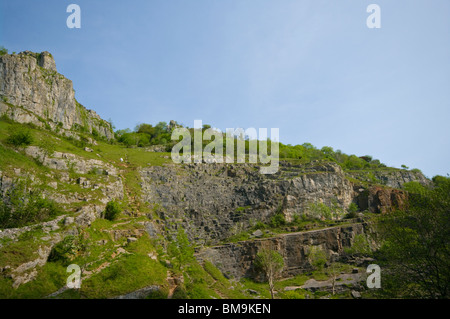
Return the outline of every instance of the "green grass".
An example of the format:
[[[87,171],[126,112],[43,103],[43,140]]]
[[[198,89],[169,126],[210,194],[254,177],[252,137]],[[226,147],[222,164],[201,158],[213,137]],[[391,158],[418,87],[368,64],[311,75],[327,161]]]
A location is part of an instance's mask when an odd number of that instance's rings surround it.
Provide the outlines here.
[[[147,152],[143,149],[139,148],[128,148],[122,145],[116,144],[110,144],[103,142],[98,142],[98,146],[95,147],[94,151],[96,151],[105,159],[112,163],[117,165],[121,163],[120,158],[124,158],[124,161],[128,161],[129,165],[138,167],[155,166],[160,166],[166,163],[170,163],[171,161],[170,153]],[[169,157],[164,159],[164,156]]]
[[[97,159],[116,166],[121,163],[120,158],[126,159],[130,165],[143,167],[151,165],[156,165],[160,166],[166,163],[171,162],[170,153],[147,152],[143,149],[139,148],[128,148],[119,144],[110,144],[103,141],[98,141],[98,145],[94,147],[94,152],[86,152],[83,147],[79,147],[73,144],[70,140],[56,134],[52,132],[29,126],[33,139],[32,145],[38,146],[46,150],[50,154],[56,151],[73,154],[81,157],[85,159]],[[0,122],[0,142],[5,144],[10,132],[28,125],[10,122],[3,119]],[[98,153],[100,157],[96,155]]]
[[[120,244],[129,254],[122,254],[113,259],[111,255],[116,249],[115,244],[110,240],[108,244],[104,245],[94,245],[89,248],[90,256],[77,258],[71,262],[81,266],[85,263],[92,262],[98,259],[88,270],[94,270],[106,262],[110,265],[86,280],[82,281],[81,288],[77,291],[66,291],[57,298],[109,298],[124,294],[152,285],[157,285],[163,287],[167,285],[166,281],[167,269],[159,262],[149,258],[148,253],[154,251],[150,238],[145,234],[136,243],[125,244],[126,238]],[[101,228],[111,226],[111,222],[104,220],[99,220],[95,222],[94,229],[89,231],[91,243],[101,239],[110,239],[106,233],[102,235]]]
[[[242,292],[242,287],[236,283],[233,285],[229,280],[224,277],[220,270],[215,267],[210,261],[206,261],[203,266],[205,270],[216,282],[211,286],[214,290],[218,291],[224,297],[228,299],[243,299],[248,298],[248,295]]]
[[[24,263],[38,258],[37,249],[44,243],[39,239],[44,236],[42,229],[38,227],[30,231],[23,233],[19,236],[17,242],[6,238],[1,240],[1,244],[3,245],[0,249],[0,267],[4,267],[8,265],[12,267],[18,266]]]
[[[243,278],[239,281],[242,285],[244,290],[246,291],[249,289],[253,290],[257,292],[261,298],[268,299],[272,298],[271,297],[269,289],[268,283],[264,283],[256,282],[248,278]]]
[[[166,277],[166,269],[158,262],[151,259],[145,255],[131,254],[133,255],[125,255],[121,256],[119,261],[113,264],[104,270],[83,282],[80,291],[81,296],[88,298],[106,298],[128,293],[150,285],[164,285]]]
[[[311,278],[310,277],[304,274],[301,274],[294,277],[284,280],[278,281],[275,285],[275,286],[277,289],[281,289],[290,286],[300,286],[304,285],[307,280]]]
[[[35,280],[31,281],[20,286],[16,289],[12,289],[12,279],[0,276],[0,298],[5,299],[41,299],[54,292],[64,285],[65,285],[68,274],[65,267],[57,263],[47,262],[42,268],[38,268],[38,274]]]
[[[311,296],[311,293],[303,289],[295,289],[297,290],[289,291],[283,291],[278,293],[277,298],[284,299],[305,299],[307,295],[308,296]]]

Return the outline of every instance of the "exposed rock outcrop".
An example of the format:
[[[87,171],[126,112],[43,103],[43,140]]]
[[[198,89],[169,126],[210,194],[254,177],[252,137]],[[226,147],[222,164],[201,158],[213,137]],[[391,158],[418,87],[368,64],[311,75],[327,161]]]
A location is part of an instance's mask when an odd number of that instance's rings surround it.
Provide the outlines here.
[[[49,127],[53,130],[82,130],[92,133],[94,129],[99,135],[110,139],[114,137],[110,124],[102,119],[94,111],[86,109],[76,101],[72,81],[57,72],[55,62],[51,54],[45,51],[39,54],[28,51],[17,54],[7,54],[0,57],[0,115],[5,115],[19,123],[32,123],[40,127]]]
[[[361,181],[380,184],[385,186],[399,189],[403,188],[403,184],[414,181],[418,182],[423,185],[427,186],[431,185],[431,181],[424,176],[420,171],[410,170],[402,170],[390,168],[385,168],[383,169],[374,170],[366,171],[353,171],[346,173],[348,175]]]
[[[353,200],[353,185],[346,179],[341,167],[333,163],[316,163],[296,167],[282,162],[278,174],[270,175],[259,174],[259,166],[251,164],[228,165],[224,164],[193,164],[143,168],[140,172],[142,178],[143,200],[158,205],[160,217],[164,219],[168,227],[175,227],[178,222],[187,230],[190,238],[201,243],[214,242],[224,239],[248,228],[258,221],[268,222],[274,214],[282,213],[289,222],[295,215],[308,214],[312,204],[320,202],[330,206],[334,205],[344,211]]]
[[[341,226],[317,230],[279,235],[278,237],[267,238],[228,244],[207,248],[198,252],[197,257],[200,260],[208,260],[221,270],[226,276],[235,278],[250,277],[254,278],[258,276],[254,268],[254,261],[259,250],[263,248],[269,248],[278,251],[284,260],[285,266],[282,277],[293,276],[305,271],[313,269],[308,259],[308,254],[312,246],[318,247],[325,252],[328,258],[335,259],[344,253],[344,248],[352,245],[356,235],[365,233],[365,226],[362,224],[352,224],[354,225]]]
[[[377,186],[373,186],[366,188],[359,186],[355,186],[355,201],[361,210],[367,210],[373,213],[387,213],[392,211],[396,209],[405,209],[407,202],[407,196],[406,192],[396,189],[386,188]]]

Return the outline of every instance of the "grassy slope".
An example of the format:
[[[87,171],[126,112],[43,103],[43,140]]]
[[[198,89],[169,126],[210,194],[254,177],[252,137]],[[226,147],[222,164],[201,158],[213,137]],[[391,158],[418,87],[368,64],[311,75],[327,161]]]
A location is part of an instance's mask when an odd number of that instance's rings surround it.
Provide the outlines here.
[[[115,242],[108,231],[112,229],[120,230],[137,228],[136,223],[145,221],[146,217],[131,218],[122,214],[118,221],[112,222],[101,219],[97,220],[87,229],[81,231],[77,238],[82,241],[84,246],[70,263],[81,265],[86,273],[92,272],[89,278],[83,281],[81,290],[68,290],[59,295],[58,298],[107,298],[127,293],[151,285],[158,285],[167,290],[167,272],[173,271],[166,264],[150,259],[148,253],[155,253],[156,242],[145,234],[136,242],[128,244],[125,237]],[[26,156],[22,148],[14,148],[7,144],[6,140],[10,133],[19,129],[28,129],[33,137],[33,144],[51,153],[55,151],[74,154],[85,159],[99,159],[120,169],[126,191],[137,194],[140,190],[137,168],[150,165],[161,165],[170,161],[170,153],[161,153],[147,152],[142,149],[130,148],[99,141],[97,146],[90,146],[94,152],[88,152],[66,139],[47,131],[3,120],[0,120],[0,169],[6,175],[14,175],[14,170],[30,173],[39,179],[43,184],[44,189],[51,190],[45,185],[52,181],[58,181],[58,193],[75,192],[92,194],[92,190],[82,188],[77,184],[60,183],[58,171],[49,169],[30,157]],[[8,275],[7,271],[0,276],[0,298],[42,298],[56,291],[65,285],[68,274],[66,270],[68,262],[54,261],[38,269],[38,274],[35,280],[23,284],[17,289],[12,288],[13,281]],[[211,264],[205,269],[195,261],[184,269],[184,274],[189,278],[187,296],[194,298],[243,298],[249,296],[231,288],[229,281]],[[17,242],[6,239],[0,240],[0,267],[17,266],[37,258],[37,249],[44,244],[42,231],[39,227],[21,235]],[[95,181],[96,175],[78,174],[70,172],[72,178],[85,177]],[[136,206],[126,195],[123,207]],[[114,256],[118,248],[123,248],[127,253]],[[78,203],[65,208],[69,210],[78,208]],[[68,230],[60,224],[62,228],[56,232]],[[120,158],[125,159],[126,163],[121,163]],[[99,246],[99,242],[106,243]]]

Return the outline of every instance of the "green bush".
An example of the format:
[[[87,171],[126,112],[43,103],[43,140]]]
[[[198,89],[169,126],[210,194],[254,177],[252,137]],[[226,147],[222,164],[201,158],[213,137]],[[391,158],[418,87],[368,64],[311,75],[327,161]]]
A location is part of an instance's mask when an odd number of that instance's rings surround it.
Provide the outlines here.
[[[299,289],[292,291],[288,291],[283,294],[283,299],[305,299],[305,295],[299,291],[296,291],[301,289]]]
[[[177,233],[176,239],[170,242],[167,248],[167,252],[171,258],[176,268],[180,269],[184,266],[190,263],[194,260],[194,249],[186,234],[184,229],[181,227],[179,227]]]
[[[372,254],[372,250],[370,246],[370,244],[367,238],[364,234],[356,234],[353,243],[351,247],[345,247],[344,250],[345,253],[351,255],[370,255]]]
[[[76,240],[74,236],[67,236],[60,242],[55,245],[51,251],[48,258],[48,262],[60,262],[66,265],[70,261],[74,259],[78,250]]]
[[[359,208],[357,204],[352,202],[347,209],[348,213],[346,216],[346,218],[355,218],[357,217],[357,213],[359,210]]]
[[[310,263],[314,268],[314,269],[319,270],[323,269],[323,268],[327,262],[327,258],[326,254],[320,246],[311,246],[308,252],[307,256]]]
[[[260,229],[264,229],[268,226],[267,225],[260,221],[257,221],[253,227],[252,229],[256,230]]]
[[[35,188],[32,193],[27,191],[29,185],[25,182],[21,181],[16,181],[13,187],[7,190],[6,194],[0,201],[0,228],[15,228],[46,221],[51,219],[61,214],[63,212],[58,205],[54,201],[44,198],[39,188]]]
[[[100,134],[98,132],[95,128],[92,128],[92,134],[95,139],[99,139],[100,138]]]
[[[286,225],[286,221],[284,215],[280,213],[276,213],[271,219],[270,224],[271,227],[276,228]]]
[[[8,137],[6,142],[9,144],[19,147],[20,146],[25,146],[29,145],[33,142],[33,138],[31,132],[28,130],[22,129],[18,129],[20,130],[13,131],[9,137]]]
[[[177,286],[174,291],[172,297],[172,299],[188,299],[188,294],[185,289],[179,286]]]
[[[326,205],[327,204],[321,203],[315,203],[310,205],[310,210],[313,218],[319,219],[323,218],[330,219],[332,218],[332,215],[331,208]]]
[[[2,56],[8,54],[8,50],[2,46],[0,46],[0,56]]]
[[[158,289],[153,291],[152,291],[147,295],[145,299],[167,299],[168,295],[168,294],[167,290],[163,289]]]
[[[121,209],[119,203],[118,203],[114,201],[111,201],[107,203],[104,214],[104,218],[111,221],[115,220],[120,213],[121,213]]]

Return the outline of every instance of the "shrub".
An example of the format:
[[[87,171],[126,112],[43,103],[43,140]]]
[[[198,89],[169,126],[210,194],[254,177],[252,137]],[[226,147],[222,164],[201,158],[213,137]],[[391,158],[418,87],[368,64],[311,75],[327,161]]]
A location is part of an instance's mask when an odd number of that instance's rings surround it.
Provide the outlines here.
[[[0,46],[0,56],[2,56],[8,54],[8,50],[2,46]]]
[[[332,218],[332,215],[331,208],[326,205],[327,204],[321,203],[315,203],[310,206],[311,213],[313,218],[319,219],[323,218],[330,219]]]
[[[347,209],[348,213],[346,216],[346,218],[353,218],[357,217],[357,213],[359,209],[359,208],[357,204],[352,202]]]
[[[61,262],[65,264],[74,259],[78,250],[77,247],[76,241],[74,236],[67,236],[60,242],[55,245],[51,251],[48,258],[48,262]]]
[[[121,212],[120,206],[119,203],[118,203],[114,201],[111,201],[107,203],[104,214],[104,218],[111,221],[115,220],[117,217]]]
[[[167,291],[163,289],[158,289],[153,291],[152,291],[144,298],[147,299],[167,299],[168,295],[168,291]]]
[[[284,215],[280,213],[277,213],[272,217],[270,222],[270,226],[276,228],[286,225],[286,221]]]
[[[327,258],[326,254],[320,246],[311,246],[310,248],[307,256],[310,263],[315,269],[319,270],[323,269],[323,268],[327,262]]]
[[[292,291],[288,291],[283,294],[283,298],[286,299],[305,299],[305,295],[303,294],[299,291],[301,289],[299,289]]]
[[[188,295],[185,289],[179,286],[177,286],[174,291],[172,297],[172,299],[187,299],[188,297]]]
[[[181,267],[190,263],[194,260],[194,249],[186,234],[184,229],[181,227],[179,227],[177,233],[176,240],[172,240],[169,244],[167,249],[167,253],[173,258],[172,260],[176,268],[181,269]]]
[[[60,208],[54,201],[44,198],[43,197],[39,189],[36,189],[32,192],[27,192],[28,186],[23,182],[16,182],[6,193],[4,197],[0,202],[0,228],[12,228],[21,227],[35,223],[47,221],[61,214],[63,212]]]
[[[423,186],[423,185],[416,181],[412,181],[403,184],[403,188],[409,193],[422,194],[426,192],[427,192],[427,188]]]
[[[353,243],[351,247],[346,247],[344,248],[344,252],[350,255],[370,255],[372,254],[372,250],[370,246],[370,244],[367,238],[364,234],[357,234],[354,239]]]
[[[17,147],[21,146],[25,146],[29,145],[33,142],[33,138],[30,131],[28,130],[22,129],[18,129],[20,130],[13,131],[9,137],[7,139],[7,143],[13,145]]]
[[[253,227],[253,229],[257,230],[258,229],[265,229],[267,227],[263,222],[259,221],[257,221]]]
[[[92,134],[95,139],[99,139],[100,136],[98,132],[95,128],[92,128]]]

